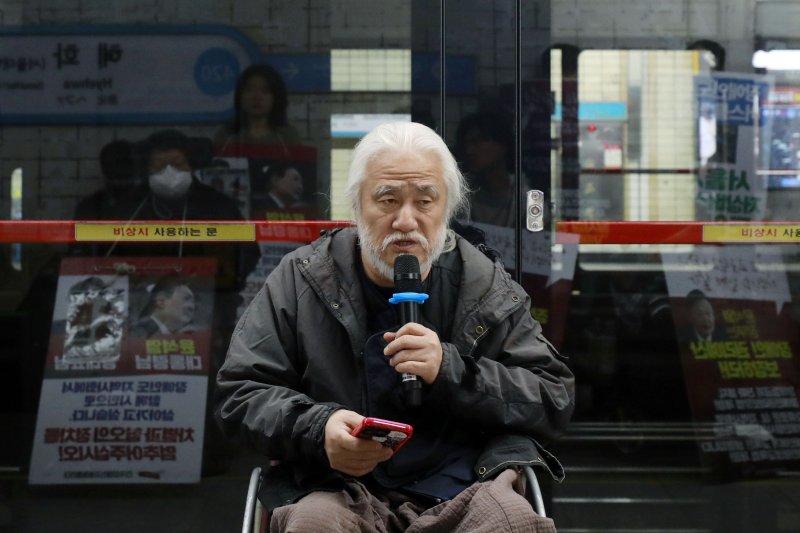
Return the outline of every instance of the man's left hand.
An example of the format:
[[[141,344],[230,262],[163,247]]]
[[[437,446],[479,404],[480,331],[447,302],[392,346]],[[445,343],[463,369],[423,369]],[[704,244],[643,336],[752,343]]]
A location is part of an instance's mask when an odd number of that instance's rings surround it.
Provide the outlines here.
[[[384,340],[389,343],[384,350],[384,354],[390,358],[390,364],[397,372],[417,375],[428,385],[432,384],[438,375],[441,366],[443,350],[438,336],[434,331],[416,323],[411,322],[406,324],[397,331],[384,333]]]

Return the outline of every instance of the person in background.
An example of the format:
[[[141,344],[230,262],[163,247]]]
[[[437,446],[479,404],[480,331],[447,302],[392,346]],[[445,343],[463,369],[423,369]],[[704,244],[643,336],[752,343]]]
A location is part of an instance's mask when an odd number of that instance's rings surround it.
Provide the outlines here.
[[[272,514],[269,531],[398,531],[415,524],[431,531],[460,530],[508,531],[509,524],[553,523],[536,515],[523,497],[512,489],[520,474],[512,466],[532,463],[539,454],[539,442],[551,441],[563,433],[574,408],[574,380],[571,372],[530,314],[531,299],[501,266],[452,231],[447,224],[463,204],[466,187],[452,155],[440,137],[425,125],[406,122],[380,125],[363,138],[354,150],[345,192],[357,225],[333,231],[285,256],[241,318],[218,376],[217,418],[222,426],[280,465],[265,474],[263,501]],[[419,321],[400,325],[396,307],[390,304],[395,259],[403,253],[416,256],[427,300],[420,308]],[[351,435],[366,415],[412,424],[415,434],[396,454],[376,442]],[[413,373],[423,384],[421,407],[407,405],[400,384],[401,373]]]
[[[119,217],[122,220],[216,220],[239,221],[243,218],[236,204],[235,200],[196,179],[193,168],[198,157],[194,152],[192,139],[175,130],[163,130],[154,133],[142,142],[139,147],[143,167],[147,177],[148,192],[135,208]],[[215,279],[217,295],[215,306],[215,318],[220,318],[230,326],[216,330],[230,332],[232,317],[240,302],[238,294],[244,286],[247,275],[255,266],[260,256],[258,246],[254,243],[152,243],[142,246],[130,246],[129,250],[135,255],[186,257],[214,257],[218,259],[218,269]]]
[[[197,152],[211,146],[205,144],[202,139],[190,138],[178,131],[169,129],[155,132],[137,146],[142,173],[146,176],[146,193],[130,213],[122,213],[120,219],[125,220],[242,220],[242,215],[234,200],[211,186],[201,183],[194,175],[195,170],[201,160],[210,160],[209,156]]]
[[[126,140],[115,140],[105,145],[100,152],[100,166],[104,181],[104,188],[80,200],[75,209],[73,220],[111,220],[120,213],[119,206],[130,202],[132,195],[137,195],[141,181],[137,178],[133,144]]]
[[[132,151],[137,175],[142,183],[126,199],[107,211],[107,219],[125,221],[162,221],[166,222],[199,221],[243,221],[242,214],[232,198],[199,181],[193,173],[211,159],[212,143],[207,139],[191,138],[176,130],[168,129],[154,132],[144,140],[133,144]],[[254,269],[261,255],[257,243],[220,242],[196,242],[177,240],[169,242],[151,242],[75,243],[70,248],[70,254],[85,257],[98,257],[109,256],[153,259],[163,265],[178,264],[173,259],[202,257],[217,259],[217,269],[214,276],[213,313],[210,328],[212,332],[209,375],[215,374],[225,356],[227,345],[236,322],[237,311],[243,300],[241,293],[245,286],[248,274]],[[224,471],[231,456],[231,443],[226,440],[212,420],[209,401],[204,442],[203,473],[208,474]],[[147,336],[146,322],[139,325],[137,335]],[[36,334],[49,339],[45,330]],[[39,349],[46,354],[46,342]],[[55,282],[50,290],[55,293]]]
[[[190,138],[178,131],[169,129],[155,132],[137,146],[142,172],[146,177],[146,193],[136,206],[118,218],[122,220],[148,220],[189,221],[208,220],[239,221],[244,220],[235,200],[198,180],[194,174],[195,169],[210,158],[205,152],[212,146],[203,139]],[[215,373],[224,358],[228,342],[236,322],[236,311],[242,303],[241,291],[245,288],[247,276],[254,268],[260,257],[260,251],[256,243],[216,242],[178,242],[161,243],[120,243],[113,254],[154,257],[208,257],[217,259],[217,269],[214,279],[214,300],[212,322],[210,328],[212,332],[211,374]],[[213,422],[206,426],[205,451],[203,467],[205,473],[222,472],[230,458],[230,447]],[[211,416],[209,401],[209,421]]]
[[[470,201],[470,221],[508,227],[514,224],[513,167],[514,150],[513,146],[514,136],[510,118],[504,117],[503,113],[482,111],[465,117],[459,124],[456,135],[456,153],[462,165],[471,190]]]
[[[288,146],[300,143],[300,137],[296,129],[288,124],[287,114],[288,98],[285,84],[279,73],[269,65],[257,64],[249,67],[241,73],[235,90],[234,101],[234,117],[231,123],[222,127],[215,136],[214,143],[224,151],[227,144],[250,144]]]
[[[132,158],[133,172],[135,185],[132,189],[125,188],[126,195],[103,212],[105,219],[126,221],[147,220],[183,221],[196,220],[244,220],[234,199],[201,182],[194,175],[195,168],[211,160],[212,144],[206,139],[190,138],[177,130],[167,129],[154,132],[144,140],[134,144],[127,154]],[[184,242],[134,244],[124,243],[106,244],[77,243],[70,248],[71,255],[102,256],[106,255],[157,256],[185,257],[192,256],[212,256],[220,259],[217,281],[227,288],[243,286],[247,275],[254,267],[260,255],[257,245],[188,243]],[[120,160],[109,156],[111,162]]]

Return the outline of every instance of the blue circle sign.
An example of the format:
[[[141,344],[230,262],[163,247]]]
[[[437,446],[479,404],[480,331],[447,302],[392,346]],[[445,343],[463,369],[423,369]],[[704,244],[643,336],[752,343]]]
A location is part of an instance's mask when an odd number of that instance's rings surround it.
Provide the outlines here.
[[[223,48],[211,48],[202,53],[197,60],[194,67],[194,78],[199,89],[205,94],[218,97],[232,92],[235,88],[240,70],[239,61],[233,53]]]

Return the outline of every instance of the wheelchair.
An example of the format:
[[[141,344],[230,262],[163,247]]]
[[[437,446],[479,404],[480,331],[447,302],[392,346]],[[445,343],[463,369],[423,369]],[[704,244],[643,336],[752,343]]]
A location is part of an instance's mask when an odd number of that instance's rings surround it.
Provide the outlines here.
[[[251,473],[248,486],[243,519],[242,533],[268,533],[269,519],[267,510],[261,503],[257,497],[263,479],[261,467],[254,467]],[[525,496],[536,513],[542,517],[546,517],[542,492],[536,475],[532,466],[522,465],[522,470],[526,483]]]

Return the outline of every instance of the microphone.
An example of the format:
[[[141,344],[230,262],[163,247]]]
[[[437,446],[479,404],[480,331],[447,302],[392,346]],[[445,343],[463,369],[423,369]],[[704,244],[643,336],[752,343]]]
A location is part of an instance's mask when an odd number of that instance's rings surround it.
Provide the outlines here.
[[[388,302],[399,305],[401,325],[411,322],[419,323],[419,311],[418,306],[428,299],[428,295],[422,292],[423,288],[418,259],[412,254],[403,254],[396,257],[394,265],[394,272],[395,292]],[[401,376],[401,384],[406,404],[412,407],[419,407],[422,402],[422,382],[416,375],[404,373]]]

